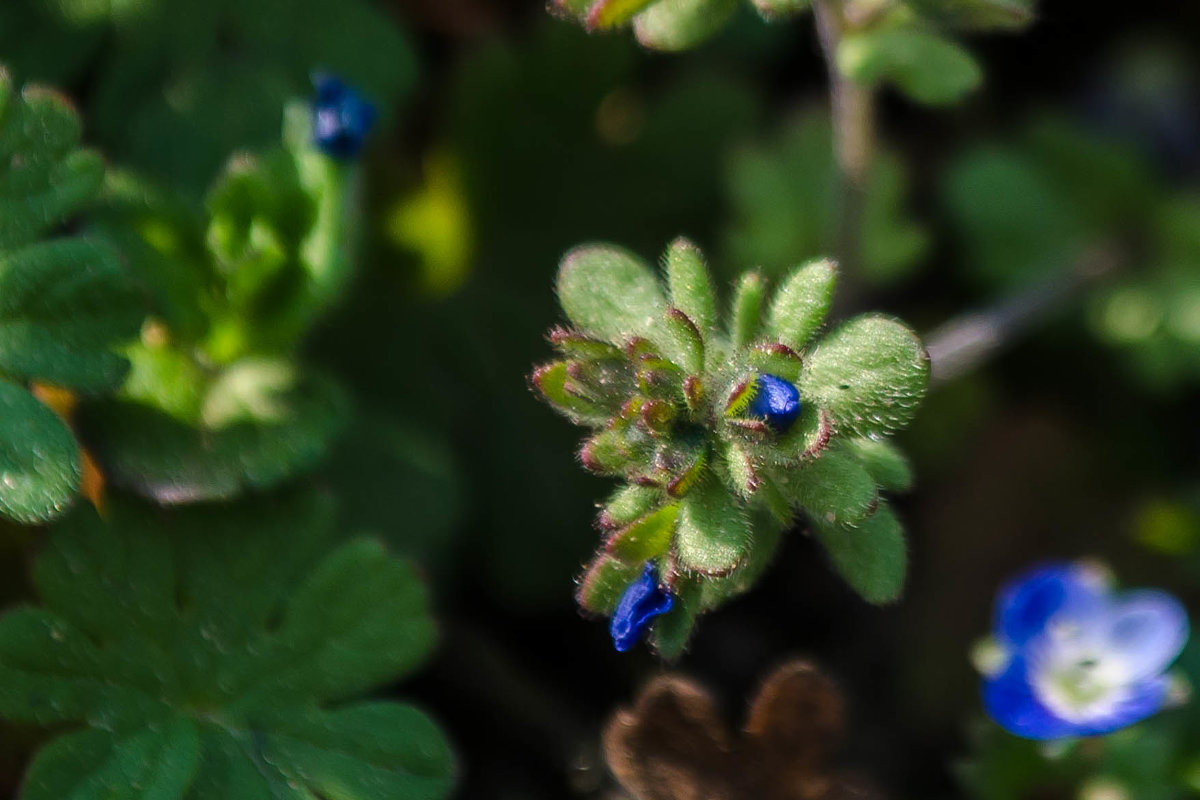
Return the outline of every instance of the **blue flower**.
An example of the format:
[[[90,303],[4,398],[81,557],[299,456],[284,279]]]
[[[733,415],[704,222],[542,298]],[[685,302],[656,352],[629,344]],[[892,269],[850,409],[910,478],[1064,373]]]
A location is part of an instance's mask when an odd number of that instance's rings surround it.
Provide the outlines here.
[[[1113,592],[1102,569],[1082,564],[1053,564],[1031,570],[1006,585],[997,597],[992,644],[997,657],[985,668],[984,703],[989,715],[1006,730],[1026,738],[1041,740],[1106,734],[1143,720],[1161,709],[1167,701],[1171,681],[1165,672],[1181,651],[1188,637],[1187,613],[1176,599],[1164,592],[1148,590]]]
[[[674,598],[669,592],[660,587],[654,563],[647,562],[641,576],[627,587],[620,599],[611,619],[610,632],[617,652],[626,652],[639,642],[645,631],[654,617],[667,613],[674,607]]]
[[[376,117],[375,108],[356,91],[334,76],[319,74],[314,77],[316,96],[313,107],[313,127],[315,144],[327,155],[340,159],[351,159],[359,153]]]
[[[794,423],[801,411],[800,393],[792,383],[774,375],[763,373],[756,378],[754,389],[754,395],[747,408],[748,414],[764,419],[768,426],[777,432],[784,432]]]

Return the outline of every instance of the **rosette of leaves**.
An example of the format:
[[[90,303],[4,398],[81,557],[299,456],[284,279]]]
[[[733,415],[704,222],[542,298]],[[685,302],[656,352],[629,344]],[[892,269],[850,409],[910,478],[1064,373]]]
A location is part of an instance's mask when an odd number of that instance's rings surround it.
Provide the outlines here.
[[[659,651],[670,658],[682,650],[697,614],[748,588],[770,559],[779,535],[798,511],[804,513],[841,574],[870,602],[887,602],[899,596],[905,571],[905,548],[899,523],[880,495],[880,489],[906,489],[911,479],[905,458],[884,438],[911,418],[922,397],[928,380],[928,358],[917,336],[899,321],[873,314],[856,317],[817,337],[833,295],[837,269],[826,259],[795,267],[767,301],[765,280],[752,271],[737,283],[728,326],[721,326],[711,280],[698,248],[682,238],[671,245],[665,256],[666,291],[648,265],[626,250],[604,245],[583,246],[565,256],[556,289],[571,326],[552,329],[549,338],[560,357],[535,371],[531,382],[558,412],[593,431],[579,453],[585,469],[624,481],[598,516],[606,541],[581,581],[578,600],[586,611],[611,615],[622,592],[651,561],[676,600],[674,609],[655,624],[654,639]],[[795,389],[799,414],[786,426],[755,411],[765,381]]]
[[[838,21],[837,66],[846,77],[866,85],[889,83],[917,102],[939,104],[954,102],[981,82],[981,70],[972,55],[952,38],[953,33],[1021,28],[1032,19],[1032,0],[886,0],[882,2],[868,0],[750,0],[757,12],[769,21],[792,17],[824,1]],[[722,29],[742,4],[739,0],[553,0],[553,8],[563,15],[579,19],[589,30],[596,31],[631,25],[640,44],[650,49],[675,52],[698,46]]]
[[[24,523],[43,522],[58,515],[69,506],[78,489],[82,472],[81,451],[66,424],[27,390],[33,381],[85,395],[99,395],[118,388],[129,366],[113,347],[137,331],[145,311],[145,299],[126,275],[114,251],[91,237],[55,237],[51,234],[89,202],[100,189],[105,169],[98,154],[80,147],[80,123],[74,111],[62,97],[45,89],[29,87],[18,93],[7,73],[0,69],[0,515]]]
[[[20,800],[104,797],[207,800],[329,797],[341,800],[432,799],[447,796],[453,779],[453,759],[443,734],[423,712],[399,702],[356,699],[411,672],[428,656],[435,638],[426,593],[412,568],[367,539],[335,544],[329,502],[310,492],[227,506],[198,507],[166,513],[120,497],[110,498],[103,521],[87,506],[56,524],[32,571],[41,605],[17,606],[0,617],[0,716],[10,721],[52,727],[56,735],[38,751],[23,780]]]
[[[341,295],[353,258],[356,168],[326,156],[313,147],[309,109],[296,105],[289,113],[283,146],[259,155],[236,155],[209,194],[205,210],[198,210],[125,174],[110,182],[107,208],[96,225],[98,233],[118,243],[154,297],[154,315],[138,340],[125,349],[133,367],[118,400],[82,408],[80,420],[84,435],[114,482],[165,503],[228,498],[243,491],[270,487],[319,463],[345,420],[344,393],[331,380],[303,369],[293,355],[307,332]]]

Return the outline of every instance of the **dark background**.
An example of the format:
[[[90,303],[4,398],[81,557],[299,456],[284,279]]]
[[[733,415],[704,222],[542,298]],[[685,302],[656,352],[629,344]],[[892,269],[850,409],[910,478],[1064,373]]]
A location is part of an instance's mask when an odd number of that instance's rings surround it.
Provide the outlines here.
[[[596,545],[593,512],[612,487],[580,470],[574,455],[579,433],[537,401],[524,382],[533,365],[550,355],[542,336],[559,315],[551,288],[558,256],[581,241],[616,241],[653,260],[680,233],[704,246],[724,286],[746,264],[732,262],[728,243],[731,156],[748,143],[771,141],[798,115],[827,104],[826,78],[810,18],[768,27],[746,9],[718,39],[692,53],[671,57],[641,52],[626,33],[591,37],[532,2],[485,0],[391,0],[380,7],[411,37],[417,87],[390,114],[364,157],[370,193],[368,258],[349,300],[312,339],[309,355],[350,382],[365,416],[357,435],[369,441],[387,425],[412,453],[408,467],[357,461],[317,477],[346,491],[347,527],[373,528],[421,564],[434,593],[443,642],[430,665],[395,690],[439,718],[460,755],[460,797],[535,800],[603,797],[614,788],[598,753],[605,718],[663,666],[645,651],[615,654],[602,622],[582,619],[573,601],[574,579]],[[919,475],[915,491],[895,502],[909,533],[911,567],[906,595],[895,607],[871,608],[842,583],[798,525],[758,588],[706,618],[678,668],[712,686],[735,725],[757,681],[787,656],[811,657],[837,678],[853,713],[845,760],[900,798],[960,797],[954,766],[970,755],[969,730],[982,717],[968,648],[988,631],[991,599],[1003,579],[1038,559],[1098,557],[1113,565],[1127,584],[1167,586],[1196,610],[1200,531],[1198,353],[1148,380],[1136,353],[1107,345],[1089,325],[1092,286],[1053,302],[1035,327],[1013,332],[997,355],[965,375],[934,387],[914,425],[900,436]],[[949,110],[918,107],[887,91],[881,97],[880,136],[908,166],[907,212],[927,228],[932,244],[911,269],[889,281],[846,275],[834,316],[875,308],[902,317],[924,334],[970,309],[988,308],[1018,290],[1036,298],[1038,281],[989,282],[972,271],[942,190],[944,174],[958,154],[984,141],[1017,139],[1027,119],[1050,111],[1097,135],[1115,136],[1150,166],[1160,191],[1196,196],[1200,162],[1200,5],[1162,0],[1121,4],[1050,0],[1025,32],[966,38],[987,75],[982,89]],[[453,222],[418,229],[470,244],[450,272],[430,259],[418,236],[395,234],[392,213],[445,180]],[[1168,81],[1139,95],[1124,78],[1129,52],[1166,56]],[[1126,257],[1110,281],[1141,275],[1140,228],[1118,231]],[[96,92],[96,71],[85,68],[62,82],[85,109]],[[97,143],[120,160],[120,143],[96,134]],[[1200,261],[1185,284],[1200,286]]]

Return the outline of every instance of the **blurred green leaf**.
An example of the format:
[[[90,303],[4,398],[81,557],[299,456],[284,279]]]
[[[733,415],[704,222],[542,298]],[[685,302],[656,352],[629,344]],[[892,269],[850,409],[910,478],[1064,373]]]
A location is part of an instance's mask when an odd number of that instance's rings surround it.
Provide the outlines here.
[[[764,18],[771,20],[797,14],[808,10],[812,5],[812,0],[753,0],[755,7]]]
[[[728,162],[727,181],[732,210],[724,236],[727,261],[734,264],[755,264],[773,278],[781,278],[797,264],[825,256],[834,246],[839,215],[832,138],[828,117],[812,113],[803,115],[775,139],[738,148]],[[928,233],[910,219],[907,209],[908,179],[904,164],[888,151],[877,151],[869,168],[859,259],[861,273],[849,277],[878,284],[892,283],[911,273],[930,245]]]
[[[633,17],[644,9],[662,0],[595,0],[588,13],[587,20],[589,28],[598,29],[612,28],[629,22]]]
[[[371,408],[355,410],[346,433],[341,437],[320,470],[319,481],[339,497],[338,524],[341,529],[380,537],[393,551],[438,571],[453,567],[455,538],[463,518],[466,495],[460,466],[446,441],[435,431],[416,426],[412,420]]]
[[[799,384],[804,399],[815,403],[830,416],[835,429],[843,432],[861,434],[884,433],[903,425],[911,419],[925,392],[929,375],[928,355],[917,336],[902,323],[878,315],[865,315],[847,321],[822,338],[806,359]]]
[[[257,148],[274,140],[285,100],[310,93],[310,73],[316,68],[335,72],[377,102],[385,116],[412,90],[417,70],[414,50],[393,16],[364,0],[347,0],[333,4],[320,0],[142,0],[136,3],[74,2],[56,9],[40,0],[11,0],[0,14],[0,48],[23,77],[69,82],[86,79],[89,117],[107,152],[198,197],[230,152],[243,147]],[[45,49],[28,46],[35,41],[63,42],[65,58],[47,59]]]
[[[109,401],[81,407],[78,421],[81,433],[113,482],[163,503],[181,503],[232,498],[248,489],[268,489],[299,473],[313,469],[327,452],[347,418],[346,399],[338,386],[319,376],[297,374],[293,365],[276,362],[246,362],[237,366],[209,389],[203,404],[210,422],[182,422],[154,407],[135,401]]]
[[[137,796],[149,799],[307,797],[333,792],[344,800],[445,797],[452,781],[453,763],[443,735],[420,711],[390,702],[337,704],[411,672],[428,654],[434,638],[425,593],[412,569],[365,539],[333,547],[329,504],[310,493],[169,514],[112,497],[105,521],[84,507],[56,526],[35,567],[35,584],[46,607],[21,606],[0,618],[0,714],[10,720],[71,727],[39,752],[19,797],[26,800],[89,796]]]
[[[1081,249],[1084,226],[1078,210],[1070,197],[1052,183],[1038,165],[1012,151],[980,148],[961,157],[952,165],[946,180],[946,203],[961,231],[970,264],[978,277],[992,286],[1022,286],[1033,280],[1052,276],[1069,267]]]
[[[39,402],[23,388],[0,379],[0,487],[0,513],[9,518],[27,524],[43,522],[56,516],[69,506],[79,485],[82,469],[80,453],[72,435],[63,422],[48,408]]]
[[[72,238],[33,244],[0,257],[0,370],[14,378],[38,380],[92,394],[117,388],[127,372],[128,362],[110,349],[116,344],[138,333],[145,310],[143,299],[124,275],[115,254],[86,239]]]
[[[646,47],[660,51],[677,52],[690,49],[704,42],[724,27],[738,7],[739,0],[659,0],[634,18],[634,30],[639,43]]]
[[[937,26],[973,30],[1008,30],[1022,28],[1034,19],[1034,0],[907,0],[907,4],[924,19]]]
[[[880,28],[847,34],[838,44],[837,65],[847,77],[865,86],[887,81],[895,85],[913,100],[930,105],[953,104],[982,83],[982,70],[969,51],[952,41],[932,32],[909,26]]]
[[[75,215],[95,196],[103,179],[103,165],[97,153],[80,148],[80,121],[64,98],[48,90],[29,86],[18,94],[7,72],[0,68],[0,373],[0,402],[5,408],[0,489],[0,514],[25,523],[43,522],[66,510],[81,478],[81,456],[69,431],[53,412],[12,381],[38,381],[84,393],[98,393],[118,387],[129,366],[112,348],[139,331],[144,313],[143,301],[111,250],[83,237],[46,238]]]

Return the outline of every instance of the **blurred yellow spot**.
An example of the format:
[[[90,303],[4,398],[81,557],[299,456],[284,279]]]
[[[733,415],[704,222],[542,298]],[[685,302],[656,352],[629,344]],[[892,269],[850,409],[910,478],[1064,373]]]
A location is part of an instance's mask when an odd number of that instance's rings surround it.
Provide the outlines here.
[[[1163,310],[1158,300],[1147,290],[1134,287],[1129,287],[1116,290],[1104,302],[1100,317],[1101,332],[1113,341],[1129,343],[1146,339],[1153,334],[1162,322]]]
[[[598,137],[605,143],[614,146],[627,145],[636,140],[641,131],[644,117],[643,105],[640,99],[633,91],[626,89],[617,89],[608,94],[597,107],[595,124]]]
[[[53,411],[69,426],[71,422],[71,417],[78,403],[76,396],[69,390],[35,382],[31,386],[31,392],[37,399]],[[93,505],[99,511],[103,510],[105,482],[103,474],[86,449],[81,447],[82,475],[80,491]]]
[[[68,421],[77,404],[77,399],[71,391],[57,387],[34,382],[31,386],[31,392],[37,399],[52,410],[61,418]]]
[[[1138,542],[1151,549],[1168,555],[1180,555],[1193,552],[1200,543],[1200,515],[1184,505],[1157,498],[1145,504],[1138,512],[1134,525],[1135,536]]]
[[[1181,777],[1183,784],[1195,792],[1200,793],[1200,758],[1193,758],[1181,771]]]
[[[1172,306],[1168,321],[1169,327],[1177,337],[1186,341],[1200,342],[1200,289],[1193,288],[1179,292],[1173,299]]]
[[[1079,800],[1132,800],[1132,796],[1125,785],[1111,778],[1103,777],[1097,777],[1086,782],[1081,788],[1078,796]]]
[[[444,151],[436,151],[428,157],[424,166],[425,182],[415,193],[399,201],[386,218],[385,233],[394,244],[419,256],[422,287],[437,295],[446,297],[460,288],[467,276],[473,249],[472,231],[459,165],[453,155]]]
[[[159,348],[166,347],[170,341],[170,335],[169,330],[165,324],[160,320],[153,318],[147,318],[140,332],[140,341],[146,346],[152,348]]]

